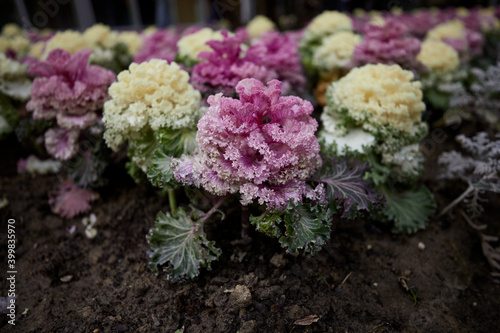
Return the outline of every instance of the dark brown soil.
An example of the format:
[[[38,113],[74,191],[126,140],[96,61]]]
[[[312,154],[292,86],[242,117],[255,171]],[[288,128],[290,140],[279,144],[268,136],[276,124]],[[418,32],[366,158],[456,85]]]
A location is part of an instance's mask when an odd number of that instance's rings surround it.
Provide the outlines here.
[[[427,229],[411,236],[391,234],[388,228],[365,220],[345,221],[337,218],[330,244],[313,257],[287,255],[275,240],[251,231],[252,242],[245,244],[239,241],[239,217],[237,213],[230,214],[224,221],[210,224],[208,235],[224,252],[211,271],[204,271],[196,281],[183,284],[168,284],[164,275],[155,276],[148,268],[146,236],[159,210],[168,209],[168,199],[160,197],[150,185],[136,186],[122,169],[123,165],[113,165],[108,173],[111,182],[100,191],[101,198],[92,210],[97,216],[98,236],[92,240],[86,238],[80,218],[65,220],[52,214],[47,202],[47,193],[57,180],[57,176],[35,177],[17,174],[15,168],[16,159],[25,156],[13,139],[0,142],[0,196],[8,199],[9,205],[1,210],[1,269],[0,296],[6,296],[6,234],[8,217],[16,219],[17,253],[17,315],[15,328],[8,324],[6,315],[2,314],[0,328],[1,332],[183,332],[313,332],[496,332],[500,326],[500,286],[489,276],[490,268],[482,253],[478,236],[460,217],[432,219]],[[439,207],[443,207],[463,190],[463,184],[442,184],[436,181],[436,155],[454,143],[449,138],[446,143],[437,145],[429,156],[429,170],[423,179],[435,194]],[[491,196],[482,220],[497,228],[500,220],[499,197]],[[294,325],[295,321],[311,315],[317,315],[319,320],[306,326]],[[62,282],[61,277],[73,276],[69,282]],[[418,242],[425,244],[425,250],[419,251]],[[76,225],[74,234],[67,231]],[[410,291],[403,289],[405,282]]]

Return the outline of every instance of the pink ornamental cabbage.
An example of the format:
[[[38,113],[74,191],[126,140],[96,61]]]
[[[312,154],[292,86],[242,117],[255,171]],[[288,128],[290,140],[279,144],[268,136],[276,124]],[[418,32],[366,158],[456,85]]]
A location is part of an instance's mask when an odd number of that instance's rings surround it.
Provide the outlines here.
[[[413,13],[405,13],[400,16],[393,18],[404,25],[408,28],[408,33],[413,36],[420,38],[424,38],[428,30],[431,29],[440,23],[441,23],[436,15],[428,10],[420,10],[419,12]]]
[[[301,59],[298,50],[298,42],[294,39],[292,35],[282,34],[276,31],[269,31],[260,36],[254,45],[261,45],[265,47],[265,54],[262,55],[262,60],[265,66],[277,74],[276,80],[277,79],[283,82],[282,92],[285,94],[293,90],[297,92],[301,92],[305,89],[306,79],[302,72]]]
[[[303,37],[305,32],[305,27],[303,28],[298,30],[294,30],[284,31],[283,34],[288,37],[294,41],[298,44],[299,44]]]
[[[33,111],[33,119],[51,119],[56,118],[59,126],[68,129],[84,129],[95,123],[97,119],[96,110],[102,109],[104,102],[109,99],[107,89],[115,79],[115,74],[111,71],[96,65],[88,65],[88,60],[92,50],[82,50],[72,55],[63,49],[56,49],[50,52],[46,60],[32,64],[28,69],[29,74],[39,76],[33,83],[31,93],[31,98],[26,107],[28,111]]]
[[[405,36],[408,31],[407,27],[398,21],[391,19],[387,19],[386,23],[382,26],[370,24],[365,27],[365,34],[363,42],[359,44],[355,47],[350,65],[352,67],[356,67],[368,64],[375,64],[379,63],[388,65],[397,64],[406,69],[422,71],[424,66],[416,59],[421,47],[421,42],[417,38]]]
[[[443,41],[455,49],[462,59],[468,59],[471,55],[476,56],[482,54],[483,48],[484,39],[482,34],[478,32],[468,29],[464,30],[466,38],[465,39],[453,38],[443,38]]]
[[[244,26],[237,28],[235,32],[235,36],[240,39],[242,43],[250,44],[251,42],[251,37],[247,30],[248,29]]]
[[[465,34],[466,32],[466,37],[469,48],[470,53],[475,56],[480,55],[482,54],[483,50],[484,38],[482,33],[468,29],[466,29]]]
[[[220,94],[207,98],[210,106],[198,123],[197,141],[201,152],[192,159],[182,157],[174,169],[174,175],[179,182],[201,186],[213,194],[220,195],[239,192],[241,196],[241,204],[248,205],[256,198],[260,204],[267,204],[267,208],[284,209],[290,201],[296,203],[302,202],[303,195],[309,198],[320,198],[324,195],[322,186],[315,189],[308,188],[305,181],[321,166],[320,149],[315,133],[319,123],[309,115],[314,111],[311,103],[295,96],[281,96],[281,82],[277,80],[268,81],[267,87],[261,82],[253,78],[240,81],[235,87],[240,99],[224,97]]]
[[[467,16],[460,16],[456,18],[464,23],[466,28],[478,32],[482,32],[483,28],[490,30],[495,28],[495,17],[492,15],[488,15],[481,13],[480,8],[470,8]]]
[[[450,7],[446,8],[443,8],[436,12],[435,15],[439,21],[439,24],[447,22],[456,19],[458,15],[457,14],[457,9],[454,7]]]
[[[197,89],[203,92],[221,92],[226,95],[230,95],[234,94],[234,88],[239,81],[245,78],[254,78],[264,82],[277,77],[277,73],[266,67],[263,58],[267,49],[262,45],[254,45],[249,47],[245,52],[242,47],[242,40],[240,35],[228,36],[227,31],[222,32],[224,39],[221,41],[213,40],[206,43],[214,50],[210,51],[200,52],[198,58],[203,60],[193,67],[191,75],[191,83]]]
[[[135,63],[140,63],[148,61],[152,59],[162,59],[170,63],[175,60],[175,57],[177,53],[177,43],[181,36],[181,35],[178,31],[171,29],[166,29],[164,30],[157,30],[149,36],[145,37],[143,41],[143,47],[139,52],[135,54],[133,59]]]
[[[351,14],[350,17],[353,24],[353,32],[357,33],[358,34],[362,34],[366,25],[367,25],[370,19],[368,15],[358,16]]]
[[[369,24],[365,26],[364,33],[364,38],[369,39],[376,39],[382,41],[387,41],[395,39],[402,38],[408,33],[408,28],[403,24],[394,19],[387,18],[384,25],[380,26],[375,24]]]

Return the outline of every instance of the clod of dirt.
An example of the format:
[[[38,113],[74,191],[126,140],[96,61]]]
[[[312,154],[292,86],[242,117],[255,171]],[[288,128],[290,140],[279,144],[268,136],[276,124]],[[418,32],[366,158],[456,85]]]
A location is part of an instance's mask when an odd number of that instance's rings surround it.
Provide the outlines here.
[[[304,317],[306,314],[305,310],[300,306],[296,304],[295,304],[285,309],[285,313],[287,314],[287,319],[295,321],[296,320]]]
[[[134,284],[132,288],[134,296],[139,297],[143,296],[146,293],[150,286],[148,284],[141,280],[140,280],[135,284]]]
[[[270,259],[270,263],[276,267],[282,267],[286,265],[288,261],[283,257],[283,254],[276,254]]]
[[[310,315],[296,321],[295,320],[294,325],[305,326],[311,325],[311,324],[316,322],[319,321],[320,318],[316,315]]]
[[[118,332],[124,332],[128,331],[128,327],[125,325],[122,324],[115,326],[115,330]]]
[[[241,333],[253,333],[257,332],[257,322],[254,320],[244,321],[238,332]]]
[[[258,277],[255,275],[256,274],[252,272],[248,274],[243,276],[243,280],[245,284],[245,285],[250,286],[252,287],[256,285],[258,281]]]
[[[282,288],[281,287],[276,285],[277,286],[264,287],[259,289],[258,293],[256,293],[257,299],[262,300],[275,299],[279,294],[282,290]]]
[[[89,317],[92,313],[93,311],[91,307],[89,306],[87,306],[83,308],[78,311],[83,318],[85,318]]]
[[[229,298],[229,304],[232,306],[238,307],[238,308],[242,309],[252,304],[252,296],[250,291],[249,288],[243,285],[237,285],[232,292]]]

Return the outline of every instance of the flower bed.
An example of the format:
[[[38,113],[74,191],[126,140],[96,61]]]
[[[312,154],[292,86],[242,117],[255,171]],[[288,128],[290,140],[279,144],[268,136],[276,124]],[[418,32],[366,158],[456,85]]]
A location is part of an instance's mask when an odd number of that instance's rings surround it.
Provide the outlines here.
[[[440,230],[445,222],[458,218],[464,224],[452,232],[462,238],[468,229],[479,243],[492,280],[500,278],[497,220],[489,210],[500,189],[500,156],[498,70],[499,21],[493,9],[449,10],[408,13],[358,13],[352,16],[337,12],[323,12],[300,32],[281,32],[263,16],[234,32],[201,27],[121,33],[99,24],[81,33],[74,31],[59,32],[47,38],[6,25],[0,57],[0,139],[23,150],[15,153],[4,146],[9,157],[5,170],[10,174],[15,163],[19,181],[37,175],[51,211],[51,221],[63,221],[70,228],[56,233],[70,242],[76,229],[68,225],[81,218],[88,243],[103,240],[116,225],[116,218],[143,231],[135,241],[144,255],[132,255],[134,263],[141,260],[162,278],[177,283],[210,278],[222,263],[252,262],[252,267],[235,286],[228,284],[226,305],[241,312],[222,331],[236,329],[245,323],[270,328],[261,321],[266,312],[295,311],[293,325],[314,324],[330,311],[315,311],[319,317],[308,317],[285,300],[298,294],[261,295],[264,286],[253,282],[260,260],[244,258],[260,248],[285,282],[288,268],[314,260],[319,277],[334,291],[345,283],[309,255],[316,255],[335,264],[334,242],[343,242],[336,229],[349,236],[350,228],[384,247],[381,239],[413,242],[423,232],[427,243],[436,246],[427,229]],[[5,177],[7,210],[22,217],[22,204],[11,203],[23,197]],[[416,287],[408,284],[411,274],[398,267],[400,287],[418,304],[420,300]],[[199,309],[218,308],[217,300],[205,299],[204,304],[177,299],[179,310],[195,306]],[[142,192],[145,211],[138,214],[134,195],[118,195],[122,191]],[[122,213],[110,212],[116,200],[130,209]],[[195,325],[184,316],[178,327]],[[267,281],[266,274],[276,275],[269,270],[255,281]],[[38,220],[41,207],[30,213]],[[19,42],[32,38],[32,47]],[[57,183],[49,190],[46,178]],[[432,28],[422,31],[423,20]],[[116,256],[124,258],[117,243]],[[461,275],[465,280],[476,273]],[[425,244],[415,248],[425,252]],[[169,318],[170,329],[176,318]],[[453,189],[445,196],[443,189]]]

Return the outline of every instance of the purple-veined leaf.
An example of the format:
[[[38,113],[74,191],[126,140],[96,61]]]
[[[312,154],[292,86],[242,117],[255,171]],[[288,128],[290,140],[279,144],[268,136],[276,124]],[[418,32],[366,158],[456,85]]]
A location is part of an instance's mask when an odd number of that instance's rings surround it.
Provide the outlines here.
[[[356,215],[357,211],[364,210],[368,212],[375,208],[383,206],[384,200],[382,196],[374,192],[369,183],[363,179],[365,172],[366,166],[357,161],[350,163],[344,159],[329,158],[324,160],[323,166],[314,179],[325,184],[327,193],[327,197],[329,201],[338,201],[343,209],[343,218],[349,217],[352,218]]]

